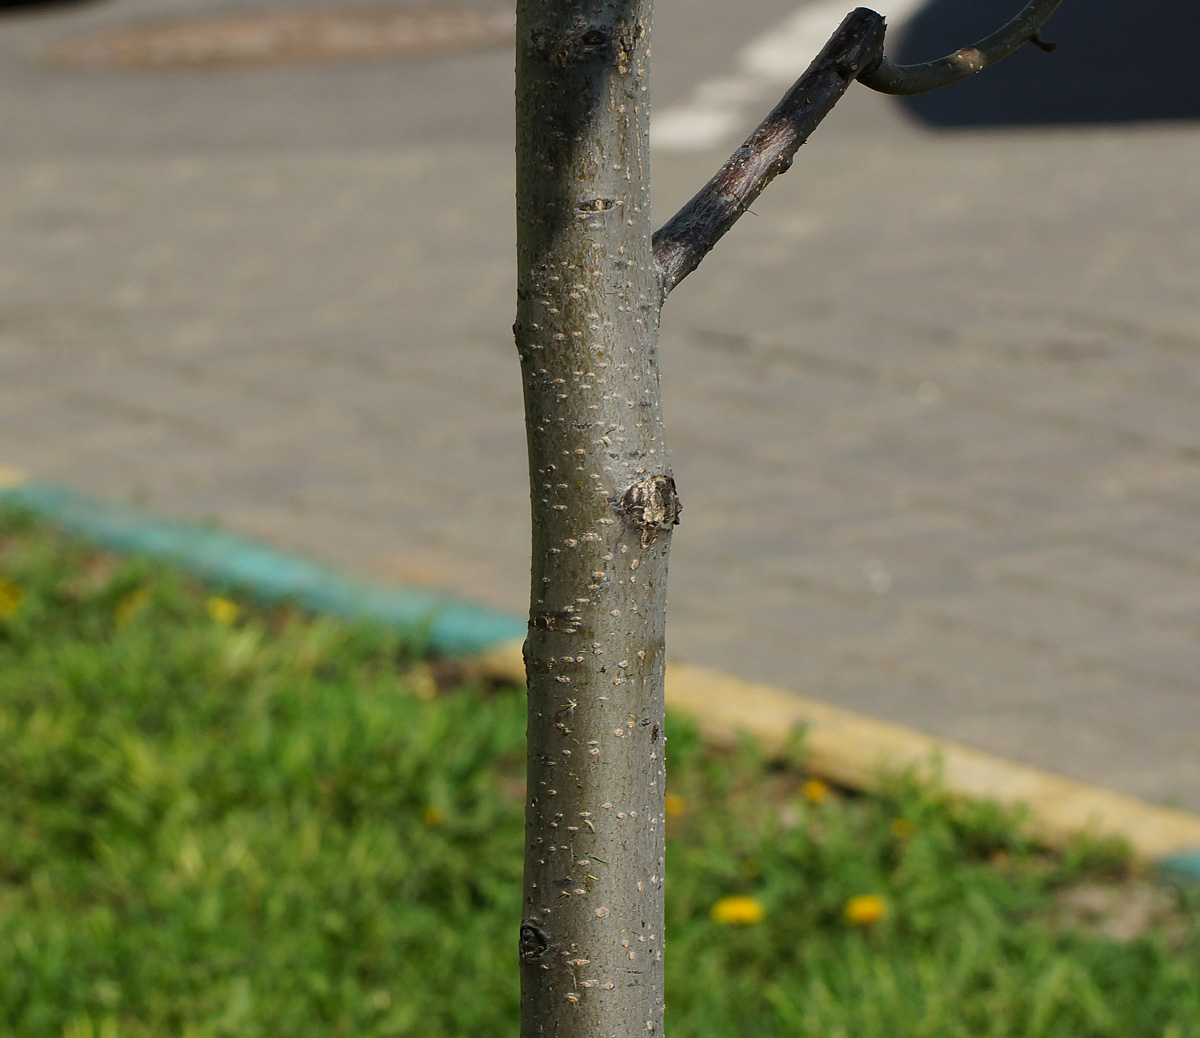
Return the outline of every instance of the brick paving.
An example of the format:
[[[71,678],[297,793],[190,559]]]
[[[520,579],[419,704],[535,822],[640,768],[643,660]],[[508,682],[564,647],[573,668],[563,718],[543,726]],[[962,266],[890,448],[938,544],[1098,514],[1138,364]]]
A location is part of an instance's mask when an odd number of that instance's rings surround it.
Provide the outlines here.
[[[1200,143],[1195,124],[933,135],[907,123],[888,100],[856,93],[666,307],[662,363],[674,462],[686,509],[673,546],[670,647],[676,654],[1157,801],[1200,810]],[[0,462],[110,497],[143,500],[166,514],[202,518],[381,577],[442,588],[520,615],[526,595],[528,548],[519,380],[513,351],[510,58],[498,52],[398,65],[156,75],[49,70],[29,57],[67,35],[158,9],[150,0],[117,1],[0,18],[0,87],[11,101],[0,120]],[[656,160],[656,203],[665,216],[723,157],[711,152]],[[667,100],[690,87],[681,43],[656,46]],[[661,0],[665,28],[683,22],[677,6]]]

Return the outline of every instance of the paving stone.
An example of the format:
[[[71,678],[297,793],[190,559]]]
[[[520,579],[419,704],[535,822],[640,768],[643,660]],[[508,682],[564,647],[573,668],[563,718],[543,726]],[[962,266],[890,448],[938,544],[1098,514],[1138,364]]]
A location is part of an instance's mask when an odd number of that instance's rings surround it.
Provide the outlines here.
[[[1195,285],[1200,263],[1200,141],[1189,124],[936,134],[916,127],[890,101],[853,90],[801,155],[669,301],[664,314],[662,363],[668,422],[685,509],[673,551],[670,652],[1103,784],[1200,810],[1200,323]],[[56,71],[30,58],[69,34],[183,10],[174,0],[113,0],[0,19],[0,142],[0,462],[116,499],[142,499],[166,515],[209,519],[363,573],[443,589],[521,616],[527,599],[529,539],[519,372],[508,332],[513,312],[511,59],[496,53],[425,62],[160,77]],[[660,0],[659,98],[684,98],[739,34],[758,34],[792,8],[786,1]],[[726,154],[656,156],[655,204],[663,214],[690,196]],[[245,9],[285,8],[291,0],[246,0]],[[223,0],[195,0],[188,11],[220,11]]]

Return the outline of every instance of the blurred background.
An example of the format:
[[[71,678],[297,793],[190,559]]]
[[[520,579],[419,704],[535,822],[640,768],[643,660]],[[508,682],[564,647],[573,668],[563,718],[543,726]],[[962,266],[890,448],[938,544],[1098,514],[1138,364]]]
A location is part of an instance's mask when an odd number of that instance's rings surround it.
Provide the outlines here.
[[[1003,66],[940,94],[900,101],[854,88],[782,178],[670,300],[663,321],[664,389],[685,518],[674,540],[669,649],[681,656],[1150,799],[1200,810],[1200,181],[1199,95],[1162,45],[1196,36],[1197,11],[1173,0],[1151,9],[1068,0],[1045,28],[1053,55],[1027,48]],[[174,516],[205,519],[388,581],[439,588],[521,616],[527,599],[528,519],[520,385],[510,333],[514,279],[511,12],[502,6],[325,0],[9,0],[0,13],[0,464]],[[654,199],[660,223],[703,182],[805,66],[850,5],[772,0],[658,0],[655,30]],[[995,28],[1017,0],[899,0],[883,5],[899,60],[934,58]]]

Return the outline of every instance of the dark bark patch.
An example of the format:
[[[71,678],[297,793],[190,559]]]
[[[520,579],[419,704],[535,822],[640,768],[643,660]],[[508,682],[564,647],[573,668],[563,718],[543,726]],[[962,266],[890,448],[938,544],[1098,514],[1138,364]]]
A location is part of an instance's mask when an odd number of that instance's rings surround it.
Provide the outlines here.
[[[544,959],[547,955],[550,943],[549,938],[545,931],[531,920],[525,922],[520,928],[519,946],[522,959],[528,963],[536,963]]]
[[[640,542],[643,549],[652,546],[662,528],[678,525],[682,506],[676,491],[675,480],[669,475],[653,475],[637,481],[627,488],[621,496],[619,510],[631,524],[640,530]]]
[[[556,631],[571,634],[579,632],[580,618],[573,610],[551,610],[542,613],[534,614],[529,621],[529,626],[537,630],[548,631]]]
[[[575,207],[582,218],[597,212],[603,212],[613,208],[617,205],[617,201],[612,198],[605,198],[598,197],[580,200]]]

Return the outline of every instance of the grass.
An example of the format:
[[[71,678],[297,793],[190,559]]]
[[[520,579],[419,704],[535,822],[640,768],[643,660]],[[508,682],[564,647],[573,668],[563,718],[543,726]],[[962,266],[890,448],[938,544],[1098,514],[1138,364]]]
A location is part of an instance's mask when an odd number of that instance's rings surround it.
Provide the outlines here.
[[[235,601],[145,562],[116,560],[66,540],[11,512],[0,519],[0,1034],[17,1038],[264,1038],[515,1035],[517,1025],[516,950],[522,842],[523,708],[519,691],[469,683],[439,693],[414,648],[384,633]],[[673,1035],[964,1038],[1200,1037],[1200,912],[1193,897],[1159,889],[1136,877],[1118,849],[1080,843],[1055,856],[1021,836],[1019,820],[987,805],[961,803],[898,779],[887,796],[854,797],[805,779],[795,761],[765,765],[753,746],[716,755],[679,718],[672,719],[668,915],[668,1024]]]

